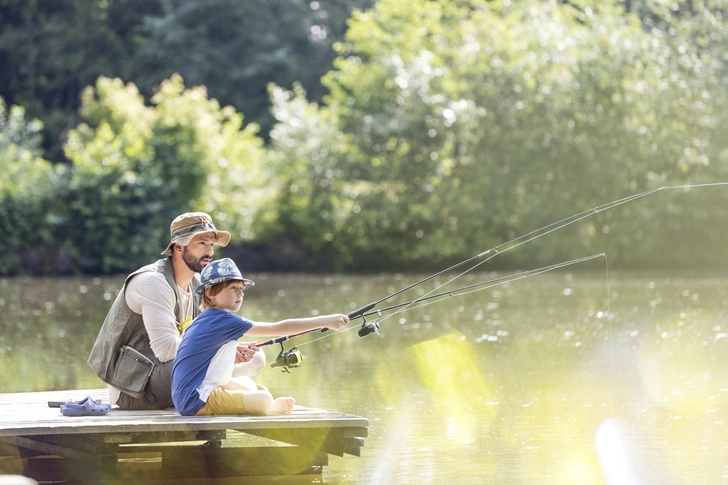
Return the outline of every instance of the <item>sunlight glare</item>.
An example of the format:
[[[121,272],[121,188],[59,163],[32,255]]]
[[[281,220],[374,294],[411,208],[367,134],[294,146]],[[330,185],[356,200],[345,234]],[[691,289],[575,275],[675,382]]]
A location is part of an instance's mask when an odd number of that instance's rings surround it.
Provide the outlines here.
[[[456,334],[450,334],[445,336],[417,344],[406,350],[419,379],[429,392],[435,407],[446,424],[448,439],[455,443],[464,444],[474,441],[484,430],[489,428],[498,410],[496,406],[484,406],[493,400],[492,392],[482,375],[471,344]],[[459,421],[468,422],[467,418],[472,419],[474,414],[485,421],[479,426],[456,426]]]
[[[624,445],[621,440],[614,420],[608,420],[601,424],[597,431],[595,439],[597,451],[607,483],[610,485],[638,485],[639,483],[629,463]]]

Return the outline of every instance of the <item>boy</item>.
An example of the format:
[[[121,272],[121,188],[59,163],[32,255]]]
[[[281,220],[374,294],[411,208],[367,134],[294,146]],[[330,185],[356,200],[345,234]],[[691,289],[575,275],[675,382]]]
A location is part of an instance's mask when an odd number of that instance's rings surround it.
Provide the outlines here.
[[[243,299],[244,291],[255,284],[251,281],[243,278],[235,263],[229,257],[209,263],[201,272],[201,283],[196,289],[196,293],[202,296],[202,312],[184,332],[172,370],[172,395],[175,406],[179,413],[186,416],[199,416],[225,414],[286,414],[292,412],[295,401],[292,397],[274,398],[265,387],[256,385],[249,377],[232,377],[237,341],[243,335],[250,337],[283,336],[323,327],[338,330],[349,322],[348,316],[341,314],[284,320],[274,323],[254,322],[233,314],[240,309]]]

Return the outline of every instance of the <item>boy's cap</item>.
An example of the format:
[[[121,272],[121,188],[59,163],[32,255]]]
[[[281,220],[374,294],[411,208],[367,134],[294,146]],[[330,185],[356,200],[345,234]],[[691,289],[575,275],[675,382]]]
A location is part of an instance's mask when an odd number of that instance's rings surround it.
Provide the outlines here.
[[[228,258],[222,258],[222,259],[214,261],[205,266],[200,274],[201,278],[201,284],[196,288],[195,293],[200,296],[206,288],[216,285],[225,281],[232,280],[240,281],[244,283],[243,291],[255,285],[252,280],[245,279],[232,259]]]
[[[171,255],[171,250],[172,244],[178,244],[182,246],[187,246],[193,237],[198,234],[210,232],[214,233],[215,239],[215,243],[220,246],[224,247],[229,243],[231,236],[229,232],[216,230],[211,218],[208,214],[200,212],[184,213],[175,218],[171,224],[170,229],[171,241],[165,250],[161,254]]]

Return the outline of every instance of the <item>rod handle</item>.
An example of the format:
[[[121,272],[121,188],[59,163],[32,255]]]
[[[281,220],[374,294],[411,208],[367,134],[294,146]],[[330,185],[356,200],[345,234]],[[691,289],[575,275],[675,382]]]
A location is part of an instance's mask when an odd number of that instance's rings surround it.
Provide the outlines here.
[[[361,317],[365,313],[372,309],[376,306],[377,302],[372,302],[348,314],[348,317],[350,320]],[[322,328],[321,331],[322,333],[328,331],[328,328]]]
[[[349,320],[361,317],[364,313],[368,312],[376,306],[377,302],[372,302],[348,314]]]
[[[287,341],[290,337],[288,336],[284,336],[269,340],[258,344],[255,346],[259,347],[280,343]]]

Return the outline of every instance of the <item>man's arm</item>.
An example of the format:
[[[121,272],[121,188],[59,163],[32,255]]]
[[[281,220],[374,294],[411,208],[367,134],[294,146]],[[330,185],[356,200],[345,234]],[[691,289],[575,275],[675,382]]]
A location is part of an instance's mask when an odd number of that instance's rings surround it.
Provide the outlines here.
[[[131,310],[142,315],[145,327],[148,333],[152,350],[160,362],[166,362],[175,358],[181,340],[174,311],[176,299],[174,292],[162,275],[158,273],[146,272],[134,276],[127,285],[126,294],[126,300]]]

